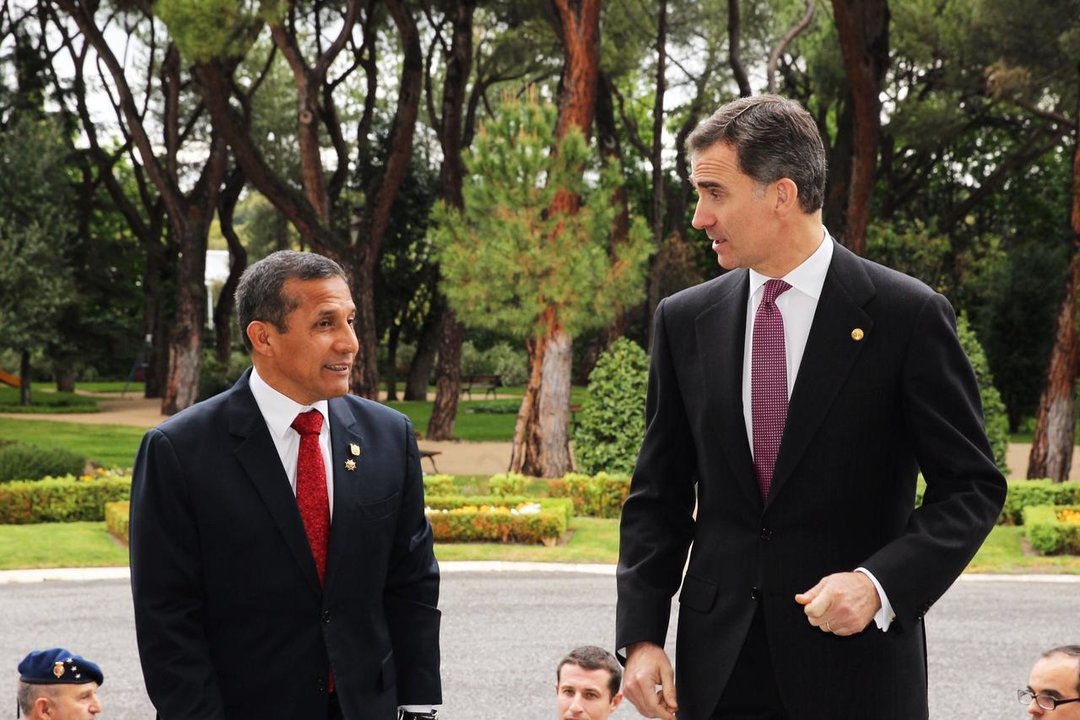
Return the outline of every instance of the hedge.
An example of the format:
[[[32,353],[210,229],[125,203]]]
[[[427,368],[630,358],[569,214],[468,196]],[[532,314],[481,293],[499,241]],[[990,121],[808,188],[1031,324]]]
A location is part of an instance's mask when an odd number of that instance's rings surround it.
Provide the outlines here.
[[[612,475],[602,472],[594,476],[573,473],[563,476],[559,491],[565,491],[572,501],[575,515],[602,518],[616,518],[620,516],[622,507],[629,493],[631,477],[627,475]]]
[[[105,509],[105,521],[107,531],[125,544],[129,543],[129,518],[130,510],[128,501],[106,502]]]
[[[1057,555],[1061,554],[1080,555],[1080,523],[1062,522],[1058,516],[1065,509],[1080,513],[1080,506],[1046,505],[1025,507],[1022,513],[1026,536],[1033,547],[1042,555]]]
[[[1080,504],[1080,482],[1056,483],[1047,479],[1041,480],[1026,480],[1010,481],[1004,506],[998,519],[998,524],[1015,525],[1024,523],[1023,512],[1025,507],[1045,505],[1065,505]]]
[[[0,483],[19,480],[36,480],[50,476],[76,475],[82,472],[86,464],[86,458],[63,448],[42,448],[34,445],[17,443],[0,446]]]
[[[126,477],[109,476],[98,479],[86,479],[67,476],[60,478],[47,478],[36,481],[18,481],[0,484],[0,524],[33,524],[47,522],[100,521],[105,517],[104,507],[107,502],[129,499],[131,480]]]
[[[438,496],[427,499],[427,515],[437,542],[492,542],[532,544],[542,542],[551,546],[566,531],[572,514],[572,503],[566,499],[535,499],[520,497],[470,496]]]
[[[453,495],[456,491],[453,475],[443,474],[432,474],[423,476],[423,481],[425,497]]]

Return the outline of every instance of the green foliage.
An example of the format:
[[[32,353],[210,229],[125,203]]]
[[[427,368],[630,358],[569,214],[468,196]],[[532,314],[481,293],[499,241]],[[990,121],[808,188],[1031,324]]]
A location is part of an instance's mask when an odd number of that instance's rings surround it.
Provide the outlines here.
[[[580,132],[570,131],[552,152],[556,109],[551,103],[504,101],[492,121],[482,126],[465,160],[464,211],[439,202],[434,209],[432,238],[443,275],[442,288],[462,323],[524,338],[543,336],[553,321],[572,335],[586,328],[606,325],[617,312],[637,302],[642,297],[642,279],[649,248],[646,229],[639,218],[634,221],[629,238],[609,254],[609,239],[616,212],[610,197],[619,183],[618,169],[612,165],[586,172],[590,151]],[[580,198],[580,209],[565,208],[567,196]]]
[[[520,407],[520,401],[516,399],[507,399],[503,400],[490,400],[470,401],[462,408],[465,413],[473,414],[516,415]]]
[[[619,339],[601,355],[589,379],[589,394],[583,405],[573,434],[575,463],[584,473],[593,474],[605,471],[613,473],[631,473],[644,435],[645,423],[645,399],[648,381],[648,357],[638,345],[626,339]]]
[[[489,480],[488,486],[491,493],[496,496],[500,497],[519,496],[524,493],[528,485],[528,480],[524,475],[517,473],[505,473],[492,476]]]
[[[958,320],[957,329],[961,345],[974,369],[979,388],[985,427],[989,439],[995,462],[1003,474],[1007,475],[1009,470],[1006,464],[1006,457],[1009,440],[1009,423],[1005,406],[998,391],[995,386],[986,357],[981,345],[970,327],[965,315],[961,314]]]
[[[94,413],[99,412],[98,402],[93,398],[65,392],[34,391],[34,404],[30,406],[19,406],[19,391],[14,388],[0,386],[0,412],[9,413],[48,413],[52,412],[63,413]]]
[[[1036,550],[1042,555],[1056,555],[1061,554],[1080,555],[1080,524],[1061,522],[1058,516],[1061,511],[1068,509],[1080,512],[1080,507],[1072,507],[1057,505],[1038,505],[1025,508],[1023,514],[1023,520],[1025,535]]]
[[[240,58],[245,54],[251,42],[257,34],[263,20],[281,18],[286,3],[276,0],[157,0],[153,10],[167,25],[171,36],[186,59],[195,62],[203,62],[220,58]]]
[[[105,521],[108,532],[126,545],[129,541],[129,522],[130,510],[128,501],[119,501],[115,502],[108,502],[105,506]]]
[[[479,349],[472,341],[466,341],[462,346],[461,369],[462,378],[482,374],[498,374],[504,385],[524,385],[528,378],[528,361],[526,353],[521,348],[516,348],[505,342],[498,342],[483,350]]]
[[[213,396],[230,388],[249,366],[251,362],[248,356],[244,353],[234,351],[231,355],[228,364],[223,364],[218,361],[212,349],[204,349],[203,354],[203,361],[200,367],[198,400],[202,400]]]
[[[631,477],[627,475],[610,475],[603,471],[594,476],[574,473],[565,475],[562,479],[562,483],[573,503],[575,515],[602,518],[618,518],[621,514],[621,509],[629,493]]]
[[[933,288],[943,292],[947,283],[947,260],[951,248],[949,238],[932,233],[923,222],[917,220],[909,227],[896,223],[872,223],[867,230],[865,254],[868,258],[921,280]]]
[[[36,481],[18,481],[0,484],[0,524],[22,524],[95,520],[100,521],[104,519],[104,507],[107,502],[129,499],[131,482],[129,477],[125,478],[112,477],[86,480],[70,476],[43,479]]]
[[[506,543],[537,543],[554,544],[566,530],[572,516],[572,503],[565,499],[533,499],[522,497],[489,497],[439,496],[428,501],[428,516],[437,542],[475,542],[490,541]]]
[[[27,444],[13,443],[0,446],[0,483],[18,480],[39,480],[48,476],[67,475],[80,475],[86,466],[86,458],[62,448],[47,449]]]
[[[11,440],[29,443],[45,449],[62,448],[84,455],[97,465],[108,467],[130,468],[141,440],[145,432],[145,428],[117,425],[91,425],[75,423],[40,420],[0,418],[0,439]]]
[[[445,474],[431,474],[423,476],[423,481],[425,498],[436,496],[443,496],[452,495],[457,491],[454,482],[454,476]]]
[[[1024,508],[1043,505],[1059,505],[1080,504],[1080,483],[1075,482],[1057,483],[1045,478],[1045,480],[1031,480],[1009,481],[1008,486],[1008,493],[1002,510],[998,519],[998,524],[1015,525],[1022,523]]]

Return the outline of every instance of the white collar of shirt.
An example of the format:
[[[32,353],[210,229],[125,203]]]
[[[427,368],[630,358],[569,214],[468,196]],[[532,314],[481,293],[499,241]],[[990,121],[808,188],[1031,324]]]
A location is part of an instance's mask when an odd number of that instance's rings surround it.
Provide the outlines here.
[[[294,494],[296,486],[296,470],[300,438],[299,434],[293,430],[291,426],[297,415],[312,409],[319,411],[322,415],[324,420],[319,437],[320,448],[326,470],[328,497],[331,514],[333,513],[333,477],[328,406],[328,400],[321,400],[309,405],[300,404],[280,392],[268,384],[253,366],[249,381],[249,387],[266,424]]]
[[[798,266],[785,275],[782,279],[794,289],[810,297],[815,301],[819,299],[827,272],[833,253],[833,244],[828,233],[823,228],[823,240],[812,254]],[[768,280],[773,279],[750,268],[749,273],[750,289],[749,298],[756,298],[759,290]]]

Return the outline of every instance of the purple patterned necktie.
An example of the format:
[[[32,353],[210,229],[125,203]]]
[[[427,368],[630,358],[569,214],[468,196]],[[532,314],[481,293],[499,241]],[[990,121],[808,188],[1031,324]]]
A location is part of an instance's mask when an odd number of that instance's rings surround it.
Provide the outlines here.
[[[787,376],[783,318],[775,302],[776,298],[792,286],[783,281],[775,279],[765,282],[763,297],[755,315],[753,330],[752,349],[751,398],[754,464],[763,500],[768,498],[779,448],[786,421],[788,407]]]

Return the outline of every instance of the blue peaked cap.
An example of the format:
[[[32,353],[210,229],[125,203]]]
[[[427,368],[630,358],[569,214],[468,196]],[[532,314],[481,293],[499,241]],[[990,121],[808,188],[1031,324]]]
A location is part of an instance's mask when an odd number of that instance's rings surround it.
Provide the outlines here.
[[[103,682],[103,673],[98,665],[63,648],[54,648],[45,650],[30,652],[18,666],[21,681],[30,684],[83,684],[95,682],[100,686]]]

